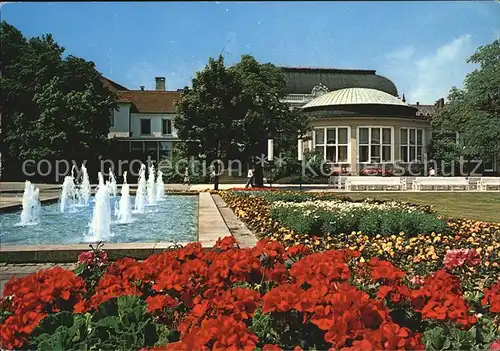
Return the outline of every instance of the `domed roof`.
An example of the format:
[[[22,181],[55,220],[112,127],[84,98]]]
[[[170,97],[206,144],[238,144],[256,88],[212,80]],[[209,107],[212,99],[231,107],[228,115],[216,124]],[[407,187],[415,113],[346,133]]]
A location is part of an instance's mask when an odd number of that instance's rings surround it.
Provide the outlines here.
[[[375,70],[344,69],[326,68],[302,67],[281,67],[283,73],[285,78],[287,94],[311,94],[312,90],[320,83],[327,87],[329,91],[348,88],[367,88],[380,90],[397,97],[398,92],[394,83],[389,79],[383,76],[377,75]]]
[[[365,88],[348,88],[344,89],[336,90],[322,95],[314,99],[302,107],[304,109],[343,105],[392,105],[410,107],[410,106],[398,98],[380,90]]]

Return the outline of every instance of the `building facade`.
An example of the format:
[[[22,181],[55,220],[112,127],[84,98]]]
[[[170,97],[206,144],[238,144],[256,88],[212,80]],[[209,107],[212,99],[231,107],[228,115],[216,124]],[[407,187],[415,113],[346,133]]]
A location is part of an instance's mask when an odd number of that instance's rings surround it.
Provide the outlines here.
[[[313,149],[319,152],[326,161],[355,175],[363,168],[394,168],[401,171],[418,168],[428,160],[427,151],[432,139],[431,121],[437,110],[444,106],[444,99],[440,99],[433,105],[407,104],[404,97],[400,98],[396,87],[393,82],[371,70],[359,70],[282,67],[287,86],[287,95],[285,99],[293,108],[300,108],[312,117],[312,133],[307,136],[309,140],[304,145],[304,151]],[[496,173],[499,168],[500,157],[492,156],[491,160],[481,162],[481,166],[476,169],[482,173]]]
[[[117,141],[119,153],[135,155],[146,158],[149,156],[154,161],[172,157],[172,151],[178,139],[173,121],[176,114],[175,103],[181,95],[181,91],[167,91],[165,77],[156,77],[156,90],[145,90],[143,86],[138,90],[130,90],[106,78],[108,87],[114,90],[119,97],[117,103],[118,107],[111,115],[109,138]]]
[[[387,78],[376,74],[376,70],[358,70],[317,68],[281,67],[285,78],[287,94],[284,100],[293,108],[300,108],[312,117],[312,131],[304,145],[304,150],[317,150],[325,160],[356,175],[362,168],[379,167],[405,169],[418,167],[428,160],[427,151],[432,139],[431,119],[444,104],[444,98],[432,105],[416,104],[411,105],[401,98],[394,83]],[[164,158],[171,158],[174,145],[179,141],[173,121],[176,114],[175,102],[180,98],[183,90],[167,91],[165,77],[156,77],[156,90],[145,90],[143,86],[138,90],[131,90],[111,80],[105,78],[103,82],[119,96],[118,108],[111,116],[110,138],[115,138],[119,146],[119,152],[135,158],[148,158],[158,161]],[[493,174],[500,172],[500,155],[492,155],[491,160],[479,161],[482,165],[477,170],[482,173]],[[456,135],[457,144],[460,138]]]

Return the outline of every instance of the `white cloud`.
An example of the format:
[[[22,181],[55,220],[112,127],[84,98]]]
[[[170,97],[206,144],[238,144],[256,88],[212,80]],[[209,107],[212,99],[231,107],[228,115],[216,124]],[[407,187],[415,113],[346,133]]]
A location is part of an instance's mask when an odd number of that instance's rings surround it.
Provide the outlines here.
[[[389,53],[388,55],[387,53],[387,58],[391,59],[393,63],[394,63],[400,60],[407,60],[411,58],[415,53],[416,49],[412,46],[407,46],[405,47],[400,49]]]
[[[469,57],[474,53],[476,45],[472,42],[472,35],[466,34],[452,40],[444,44],[428,54],[423,54],[412,46],[404,47],[389,53],[386,56],[387,63],[383,72],[394,81],[398,88],[400,95],[405,94],[408,102],[412,103],[419,102],[425,104],[432,104],[438,99],[447,96],[450,89],[454,86],[461,87],[466,74],[472,71],[476,67],[466,62]]]

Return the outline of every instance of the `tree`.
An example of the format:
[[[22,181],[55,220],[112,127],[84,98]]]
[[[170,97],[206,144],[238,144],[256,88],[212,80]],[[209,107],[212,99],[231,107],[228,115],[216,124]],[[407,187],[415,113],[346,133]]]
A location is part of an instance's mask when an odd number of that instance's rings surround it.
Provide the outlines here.
[[[203,71],[198,72],[192,83],[192,88],[186,88],[182,97],[177,105],[178,116],[174,122],[181,139],[189,140],[191,145],[189,151],[191,155],[206,154],[208,162],[218,158],[236,157],[247,162],[252,156],[259,156],[266,153],[267,138],[275,138],[277,151],[286,149],[295,144],[297,133],[306,133],[308,122],[306,115],[297,110],[292,110],[283,100],[286,94],[284,77],[280,69],[270,63],[262,64],[256,61],[252,56],[244,55],[238,63],[229,68],[225,67],[222,55],[216,60],[210,58],[208,64]],[[262,175],[257,164],[256,185],[262,185]]]
[[[457,160],[459,156],[463,156],[467,160],[478,159],[489,160],[493,154],[500,152],[500,41],[496,40],[491,44],[479,47],[474,55],[467,59],[469,63],[479,64],[479,68],[468,74],[465,79],[463,89],[452,88],[448,97],[449,102],[439,112],[432,122],[436,139],[432,148],[435,159],[440,157]],[[455,139],[449,137],[449,132],[459,132],[461,144],[457,145]]]
[[[237,113],[237,103],[236,99],[239,95],[239,88],[234,74],[225,68],[223,57],[219,56],[217,60],[210,58],[204,70],[196,73],[196,77],[192,81],[192,88],[186,87],[181,98],[176,105],[178,113],[175,118],[174,122],[179,138],[188,142],[188,153],[192,156],[205,155],[209,161],[224,157],[228,151],[235,138],[233,120]]]
[[[117,97],[103,85],[102,76],[96,71],[94,63],[72,56],[61,58],[65,49],[58,45],[50,34],[26,40],[16,28],[3,21],[1,25],[2,57],[3,70],[1,80],[2,125],[3,131],[2,156],[4,160],[1,165],[5,168],[3,175],[11,179],[23,179],[22,166],[24,161],[30,159],[37,162],[43,159],[53,162],[59,159],[74,160],[78,162],[94,159],[106,150],[110,118]]]
[[[271,138],[275,141],[276,155],[281,151],[289,150],[296,146],[297,134],[305,134],[308,128],[309,121],[306,115],[299,110],[293,110],[282,100],[286,95],[286,84],[284,76],[281,70],[271,63],[261,64],[249,55],[243,55],[240,62],[231,67],[230,71],[234,71],[241,87],[241,94],[238,98],[240,110],[238,125],[239,141],[243,146],[245,151],[244,156],[260,156],[267,153],[267,139]],[[256,169],[255,180],[256,186],[263,186],[261,163],[254,164]]]

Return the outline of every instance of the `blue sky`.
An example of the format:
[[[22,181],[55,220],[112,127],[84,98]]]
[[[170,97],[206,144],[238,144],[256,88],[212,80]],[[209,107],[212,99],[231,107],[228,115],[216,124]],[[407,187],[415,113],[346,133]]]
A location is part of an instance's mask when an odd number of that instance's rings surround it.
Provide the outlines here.
[[[214,57],[223,51],[227,63],[234,63],[243,54],[251,54],[262,62],[271,62],[277,65],[367,69],[373,69],[394,81],[400,92],[405,94],[410,102],[432,103],[440,97],[444,97],[452,86],[461,86],[465,75],[476,67],[464,62],[478,46],[490,43],[500,36],[500,2],[491,0],[462,2],[445,1],[407,2],[402,1],[368,2],[143,2],[6,3],[1,7],[2,19],[17,27],[28,37],[51,33],[66,52],[95,62],[98,70],[106,76],[130,88],[138,89],[141,84],[153,90],[155,76],[166,76],[168,90],[175,90],[188,84],[196,71],[202,69],[210,56]]]

